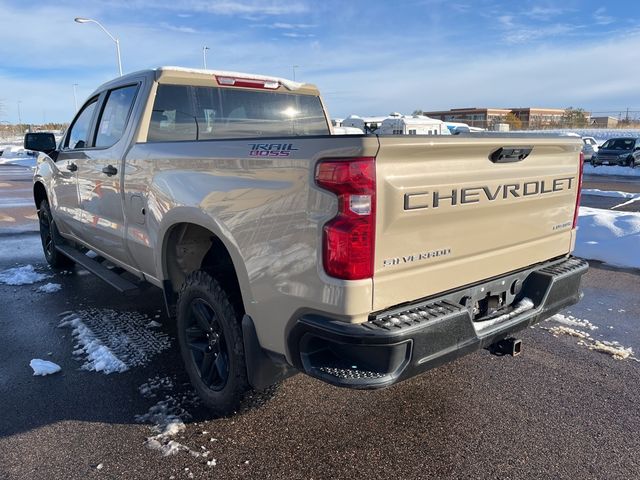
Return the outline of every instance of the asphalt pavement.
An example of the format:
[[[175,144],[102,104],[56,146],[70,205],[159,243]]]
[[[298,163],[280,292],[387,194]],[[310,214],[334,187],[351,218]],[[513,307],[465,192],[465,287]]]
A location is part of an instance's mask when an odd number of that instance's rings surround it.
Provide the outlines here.
[[[366,392],[337,389],[302,375],[288,379],[274,392],[254,396],[235,417],[215,418],[194,400],[177,351],[175,326],[162,310],[161,291],[150,287],[137,297],[123,298],[80,268],[61,273],[48,270],[40,249],[32,208],[15,206],[6,201],[0,208],[0,271],[27,264],[50,277],[33,285],[0,285],[0,479],[171,478],[271,478],[275,479],[376,478],[594,478],[621,479],[640,478],[640,363],[631,359],[619,360],[579,344],[580,338],[555,334],[547,329],[561,325],[552,320],[522,332],[523,352],[519,357],[496,357],[483,350],[385,390]],[[640,274],[636,271],[621,271],[594,263],[584,280],[585,299],[565,314],[593,323],[592,339],[615,341],[640,353]],[[87,363],[70,326],[59,327],[61,320],[80,314],[100,336],[102,318],[113,332],[119,329],[145,353],[138,363],[122,373],[104,373],[82,369]],[[165,456],[147,439],[157,437],[158,412],[179,414],[187,427],[170,438],[180,446],[176,454]],[[28,362],[37,357],[60,364],[62,371],[46,377],[34,376]],[[0,199],[24,197],[24,192],[7,195],[3,181],[20,190],[21,175],[0,170]],[[51,294],[37,291],[45,283],[59,283],[62,289]]]

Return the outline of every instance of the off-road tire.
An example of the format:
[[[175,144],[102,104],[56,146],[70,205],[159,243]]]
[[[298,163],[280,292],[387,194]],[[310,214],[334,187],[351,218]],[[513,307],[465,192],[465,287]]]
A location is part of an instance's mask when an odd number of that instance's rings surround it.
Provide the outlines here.
[[[242,309],[234,308],[229,296],[222,288],[217,280],[207,272],[199,270],[187,275],[180,291],[177,306],[177,329],[179,346],[184,365],[191,382],[202,401],[217,416],[229,415],[239,410],[242,402],[251,390],[247,375],[241,324],[238,312]],[[207,384],[202,377],[208,374],[203,372],[205,352],[199,348],[194,348],[194,344],[204,341],[193,339],[201,334],[200,330],[201,323],[194,326],[194,322],[198,323],[196,311],[201,309],[203,305],[213,315],[210,323],[217,322],[216,331],[221,332],[217,342],[219,350],[213,361],[215,366],[209,366],[209,370],[218,366],[218,356],[223,355],[225,348],[228,361],[228,372],[224,384],[218,383],[215,388]],[[216,369],[215,378],[222,377]],[[210,342],[205,348],[211,348]]]
[[[59,245],[63,240],[58,231],[54,220],[52,216],[48,200],[42,199],[38,213],[40,234],[43,251],[46,261],[52,268],[59,269],[71,268],[75,263],[56,249],[56,245]]]

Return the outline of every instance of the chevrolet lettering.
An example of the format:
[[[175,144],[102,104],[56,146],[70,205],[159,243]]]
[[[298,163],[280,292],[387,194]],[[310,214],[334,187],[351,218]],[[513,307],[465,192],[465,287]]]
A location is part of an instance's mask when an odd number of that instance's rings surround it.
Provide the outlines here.
[[[410,210],[426,208],[437,208],[443,205],[451,206],[478,203],[500,199],[505,200],[509,198],[521,198],[549,194],[562,191],[571,190],[576,177],[560,177],[549,180],[539,180],[493,186],[478,186],[459,188],[444,189],[431,192],[422,192],[405,194],[404,206],[405,210]]]

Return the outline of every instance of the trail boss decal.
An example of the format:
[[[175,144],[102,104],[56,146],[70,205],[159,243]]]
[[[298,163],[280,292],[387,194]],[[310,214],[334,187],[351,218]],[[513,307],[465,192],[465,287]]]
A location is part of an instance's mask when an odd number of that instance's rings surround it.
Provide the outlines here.
[[[254,144],[249,144],[251,148],[249,155],[257,157],[289,157],[293,151],[297,151],[299,149],[293,147],[293,144],[289,143],[258,143]]]
[[[559,177],[549,180],[541,180],[517,183],[510,183],[494,186],[478,186],[462,188],[453,188],[445,190],[427,191],[404,195],[404,210],[410,210],[432,208],[438,208],[444,204],[444,206],[452,206],[496,201],[512,198],[516,199],[533,196],[539,196],[572,189],[576,177]]]

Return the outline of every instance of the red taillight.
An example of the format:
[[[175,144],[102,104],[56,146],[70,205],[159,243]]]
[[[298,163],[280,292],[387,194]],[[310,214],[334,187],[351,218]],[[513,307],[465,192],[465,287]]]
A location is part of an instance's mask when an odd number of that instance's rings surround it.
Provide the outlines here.
[[[324,225],[323,240],[323,261],[325,272],[332,277],[349,280],[369,278],[373,276],[375,233],[376,189],[375,158],[371,157],[323,160],[316,168],[316,184],[322,188],[338,195],[338,215]]]
[[[584,166],[584,153],[580,152],[579,176],[577,180],[577,192],[575,208],[572,228],[576,229],[578,220],[579,212],[579,207],[581,195],[582,185],[582,181]]]
[[[216,75],[216,82],[220,85],[251,88],[272,89],[278,89],[280,85],[279,81],[273,80],[253,79],[249,78],[231,77]]]

